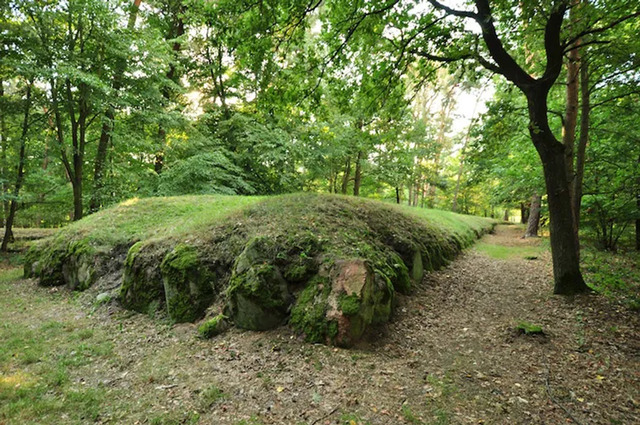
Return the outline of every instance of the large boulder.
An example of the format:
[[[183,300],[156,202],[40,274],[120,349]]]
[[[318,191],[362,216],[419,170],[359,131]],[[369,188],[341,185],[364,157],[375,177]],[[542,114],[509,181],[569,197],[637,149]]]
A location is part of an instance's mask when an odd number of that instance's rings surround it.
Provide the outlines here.
[[[152,314],[165,304],[164,284],[159,265],[163,257],[164,251],[158,249],[152,244],[146,244],[142,242],[136,242],[129,250],[124,265],[124,272],[122,284],[120,290],[120,301],[124,307],[138,312]]]
[[[322,270],[317,277],[309,281],[305,289],[301,291],[292,310],[290,323],[293,328],[304,334],[308,341],[321,342],[343,346],[349,346],[361,338],[368,326],[372,324],[386,322],[391,315],[394,295],[394,290],[390,279],[380,273],[376,273],[367,261],[360,259],[336,260],[330,269]]]
[[[204,316],[206,308],[215,300],[214,286],[215,274],[201,263],[197,248],[184,244],[179,244],[165,256],[160,266],[163,280],[167,311],[171,319],[175,322],[192,322]]]
[[[289,291],[287,283],[279,269],[273,264],[277,253],[277,246],[269,237],[256,237],[250,241],[235,262],[227,292],[229,313],[235,325],[243,329],[256,330],[266,330],[280,326],[286,321],[293,298]]]

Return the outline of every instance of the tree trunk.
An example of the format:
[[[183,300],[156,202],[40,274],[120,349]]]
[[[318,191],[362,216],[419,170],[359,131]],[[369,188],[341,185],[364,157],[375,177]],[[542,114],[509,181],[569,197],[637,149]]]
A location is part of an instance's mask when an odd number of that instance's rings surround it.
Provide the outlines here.
[[[526,231],[524,236],[525,238],[534,237],[538,237],[539,225],[540,221],[541,203],[541,196],[535,193],[531,199]]]
[[[10,204],[9,213],[6,220],[4,237],[0,246],[0,251],[7,252],[8,244],[13,238],[12,229],[17,207],[19,193],[23,183],[24,175],[24,166],[25,160],[26,142],[29,124],[29,116],[31,105],[31,95],[33,83],[31,79],[27,87],[22,132],[20,141],[19,162],[15,186],[12,199]]]
[[[8,188],[6,184],[7,149],[8,145],[7,134],[6,111],[3,107],[0,111],[0,179],[2,180],[0,184],[0,189],[5,200],[3,202],[3,214],[0,220],[0,225],[4,226],[5,220],[9,212],[9,202],[6,200],[7,196]],[[4,93],[4,83],[0,75],[0,102],[3,102]]]
[[[363,152],[359,150],[357,157],[355,167],[353,194],[355,196],[359,196],[360,189],[362,176],[362,168]]]
[[[509,209],[505,209],[504,215],[503,217],[503,221],[508,222],[510,217],[510,213]]]
[[[521,219],[521,224],[523,224],[527,223],[528,219],[528,210],[526,204],[523,202],[520,203]]]
[[[395,187],[396,199],[396,203],[399,204],[400,204],[400,190],[398,186]],[[640,201],[640,194],[639,196],[639,203]]]
[[[540,85],[526,92],[530,119],[529,130],[533,143],[542,161],[548,200],[550,219],[550,238],[554,275],[554,293],[566,295],[590,291],[583,279],[579,266],[578,244],[572,204],[571,189],[566,163],[566,147],[556,139],[549,126],[547,112],[547,98],[550,85]]]
[[[345,163],[345,169],[343,175],[342,183],[341,188],[341,193],[343,194],[347,194],[348,184],[350,179],[351,165],[351,158],[347,156],[347,159]]]
[[[552,253],[554,276],[554,293],[566,295],[590,291],[583,279],[579,266],[578,250],[575,232],[574,218],[570,194],[570,186],[567,178],[564,146],[556,140],[552,140],[555,144],[550,141],[543,145],[538,142],[536,147],[540,146],[539,151],[542,160],[547,191],[550,219],[550,240]],[[536,131],[532,131],[532,138],[541,137],[533,135]]]
[[[586,148],[588,144],[589,136],[590,114],[589,70],[588,69],[588,61],[583,58],[580,69],[581,84],[581,110],[580,133],[576,156],[575,178],[573,182],[573,204],[574,218],[576,226],[579,230],[582,195],[582,189],[584,173],[586,152]]]
[[[636,180],[637,186],[636,201],[638,218],[636,218],[635,223],[635,240],[636,250],[640,252],[640,174]],[[640,167],[640,155],[637,161]]]
[[[114,128],[115,108],[113,105],[109,105],[106,109],[100,136],[98,143],[94,165],[94,188],[89,207],[89,213],[97,211],[102,205],[102,192],[104,188],[104,170],[107,158],[108,148],[112,141],[112,133]],[[118,63],[115,72],[112,84],[113,91],[117,94],[122,85],[122,76],[126,68],[126,62],[123,60]],[[142,0],[134,0],[129,16],[127,27],[128,32],[134,30],[139,8]]]

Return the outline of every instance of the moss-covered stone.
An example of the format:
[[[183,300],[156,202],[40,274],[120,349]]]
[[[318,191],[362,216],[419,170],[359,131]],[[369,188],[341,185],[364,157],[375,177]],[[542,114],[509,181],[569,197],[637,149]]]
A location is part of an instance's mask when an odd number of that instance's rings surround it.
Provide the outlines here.
[[[320,343],[330,342],[337,335],[337,324],[333,321],[327,320],[326,315],[328,308],[328,297],[331,290],[331,286],[327,277],[316,276],[309,281],[304,289],[298,294],[290,316],[289,323],[292,328],[304,336],[305,340],[309,342]]]
[[[223,314],[219,314],[214,317],[203,322],[198,328],[198,335],[202,338],[211,338],[220,334],[226,331],[231,325],[228,320],[228,317]]]
[[[197,248],[184,244],[179,244],[165,256],[160,266],[163,280],[167,311],[171,319],[175,322],[189,322],[197,320],[203,316],[207,308],[215,299],[214,288],[215,275],[204,267],[199,258]]]
[[[76,241],[70,244],[67,250],[67,254],[62,265],[62,273],[65,283],[70,289],[82,291],[87,289],[96,281],[96,265],[98,261],[98,255],[95,249],[91,247],[87,241],[86,240]]]
[[[277,246],[269,237],[258,237],[251,240],[247,245],[236,261],[231,278],[227,294],[229,302],[229,310],[234,323],[240,328],[254,330],[262,330],[271,329],[281,325],[287,318],[290,306],[293,300],[286,282],[279,270],[273,263],[277,254]]]
[[[159,265],[163,256],[164,251],[144,242],[138,242],[129,249],[124,265],[124,272],[122,285],[120,291],[120,298],[122,305],[126,308],[143,313],[150,313],[162,307],[165,302],[164,285]]]
[[[386,276],[377,279],[374,271],[367,261],[360,259],[354,260],[337,260],[331,274],[332,291],[328,298],[329,307],[325,319],[337,322],[337,333],[333,341],[336,345],[349,346],[362,337],[369,324],[387,321],[391,313],[393,297],[393,288]]]

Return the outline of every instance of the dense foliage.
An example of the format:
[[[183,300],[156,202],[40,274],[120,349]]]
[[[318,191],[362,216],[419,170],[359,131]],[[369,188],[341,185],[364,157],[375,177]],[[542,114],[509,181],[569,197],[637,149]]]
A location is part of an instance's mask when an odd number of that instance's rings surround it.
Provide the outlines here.
[[[482,215],[509,216],[518,207],[525,217],[531,195],[546,193],[540,160],[530,141],[526,98],[498,73],[493,53],[472,24],[477,1],[458,11],[436,1],[345,1],[303,2],[287,0],[251,1],[163,0],[11,0],[0,5],[0,173],[4,222],[10,217],[12,199],[15,206],[15,223],[22,226],[57,226],[133,196],[196,194],[266,195],[300,191],[332,192],[379,198],[420,207],[435,207]],[[634,2],[620,0],[602,3],[575,0],[571,2],[540,2],[540,11],[569,6],[563,17],[564,66],[548,97],[549,125],[559,139],[572,135],[576,146],[570,153],[580,175],[582,223],[603,248],[615,249],[638,218],[640,185],[638,115],[638,11]],[[531,4],[496,1],[490,4],[497,32],[507,53],[533,77],[544,74],[546,47],[540,33],[548,19]],[[463,93],[480,98],[474,108],[460,102]],[[482,105],[493,92],[493,98],[481,115]],[[580,98],[571,99],[570,87],[574,87]]]

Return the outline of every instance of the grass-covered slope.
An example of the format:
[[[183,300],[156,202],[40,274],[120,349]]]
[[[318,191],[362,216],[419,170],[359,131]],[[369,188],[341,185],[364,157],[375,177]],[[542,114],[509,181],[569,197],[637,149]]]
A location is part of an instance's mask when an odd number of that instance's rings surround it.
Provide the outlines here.
[[[25,276],[38,278],[42,285],[67,285],[73,289],[86,289],[107,275],[118,282],[117,296],[124,307],[143,312],[165,309],[173,322],[195,321],[205,316],[212,317],[201,325],[202,335],[213,335],[232,324],[245,329],[268,329],[288,323],[311,341],[348,345],[359,338],[370,324],[388,321],[396,292],[409,293],[422,279],[424,271],[439,268],[494,224],[491,220],[439,211],[410,208],[350,197],[309,194],[297,194],[269,198],[213,196],[158,198],[131,200],[75,223],[33,247],[26,257]]]

